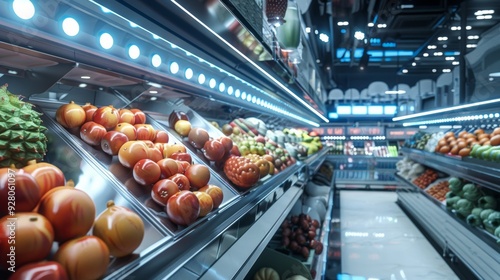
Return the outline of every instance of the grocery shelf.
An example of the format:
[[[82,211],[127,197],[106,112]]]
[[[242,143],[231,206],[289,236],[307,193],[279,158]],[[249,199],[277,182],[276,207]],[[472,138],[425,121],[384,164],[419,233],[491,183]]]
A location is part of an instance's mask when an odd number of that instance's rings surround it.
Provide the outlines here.
[[[265,213],[247,230],[245,234],[238,239],[229,249],[200,279],[208,280],[209,279],[235,279],[244,278],[264,249],[272,238],[274,234],[288,214],[295,203],[300,197],[303,192],[302,188],[293,186]]]
[[[459,159],[446,156],[439,154],[414,149],[402,148],[400,151],[410,159],[414,161],[439,171],[467,180],[496,191],[500,191],[500,186],[498,183],[500,179],[500,169],[493,167],[486,161],[484,165],[474,162],[470,162]]]
[[[328,149],[324,148],[300,162],[298,163],[300,164],[308,166],[309,170],[309,175],[311,175],[316,174],[319,169],[328,156]]]
[[[408,187],[398,189],[398,202],[407,212],[426,232],[432,239],[443,251],[443,256],[453,258],[458,257],[468,268],[476,276],[480,279],[499,279],[500,273],[495,267],[499,267],[500,261],[498,257],[500,250],[496,242],[496,237],[484,230],[469,225],[464,221],[455,216],[456,215],[447,210],[444,204],[429,195],[423,190],[415,186],[410,182],[396,174],[396,179]]]
[[[456,257],[467,266],[478,279],[500,279],[500,271],[497,269],[500,265],[499,252],[487,243],[480,237],[466,227],[459,221],[453,218],[447,213],[443,211],[432,201],[418,192],[398,191],[398,202],[407,212],[443,250],[443,255],[452,259]]]

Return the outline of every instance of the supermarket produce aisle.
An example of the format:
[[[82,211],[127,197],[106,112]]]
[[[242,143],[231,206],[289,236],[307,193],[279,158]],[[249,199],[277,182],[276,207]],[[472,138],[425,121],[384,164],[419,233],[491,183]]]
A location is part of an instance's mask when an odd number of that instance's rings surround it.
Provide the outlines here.
[[[335,278],[345,280],[376,280],[380,279],[399,280],[410,280],[414,279],[437,280],[459,279],[435,249],[396,203],[398,195],[394,192],[370,191],[340,191],[341,243],[341,252],[342,274]]]

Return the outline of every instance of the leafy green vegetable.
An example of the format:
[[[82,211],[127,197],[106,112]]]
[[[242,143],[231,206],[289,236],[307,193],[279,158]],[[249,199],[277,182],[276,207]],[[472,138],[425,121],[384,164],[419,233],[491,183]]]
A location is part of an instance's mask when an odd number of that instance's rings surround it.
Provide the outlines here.
[[[459,178],[453,177],[452,177],[448,180],[450,191],[451,191],[456,194],[458,194],[462,189],[462,182]]]
[[[492,209],[487,209],[483,210],[480,214],[481,221],[482,220],[486,220],[491,213],[496,212]]]
[[[462,218],[466,218],[467,216],[471,214],[472,209],[474,208],[474,204],[470,201],[466,199],[461,199],[456,202],[455,209],[457,213],[458,216]]]
[[[495,209],[497,206],[497,201],[495,197],[491,196],[482,196],[484,197],[480,197],[477,202],[478,203],[478,207],[485,209]]]
[[[476,202],[481,196],[481,194],[479,188],[473,184],[469,183],[465,185],[464,185],[462,189],[464,193],[463,196],[466,199],[472,202]]]

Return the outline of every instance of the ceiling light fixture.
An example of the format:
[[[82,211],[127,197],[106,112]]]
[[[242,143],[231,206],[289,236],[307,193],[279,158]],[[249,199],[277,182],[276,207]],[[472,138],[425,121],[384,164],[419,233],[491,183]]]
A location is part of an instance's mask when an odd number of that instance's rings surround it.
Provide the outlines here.
[[[445,57],[445,60],[450,61],[456,60],[455,59],[455,57]]]
[[[459,61],[454,61],[453,60],[452,65],[459,65],[460,64]]]
[[[356,31],[354,35],[354,36],[357,40],[361,40],[365,39],[365,33],[361,31]]]
[[[451,69],[443,69],[442,72],[445,73],[450,73],[451,71]]]
[[[476,48],[477,46],[477,44],[467,44],[466,47],[469,48]]]
[[[311,32],[311,28],[310,27],[306,27],[305,30],[306,33],[310,33]]]
[[[500,72],[493,72],[489,74],[489,77],[500,77]]]
[[[437,56],[441,56],[444,54],[441,52],[434,52],[434,54],[432,55]]]
[[[378,23],[377,28],[385,28],[388,26],[385,24],[379,24]]]
[[[427,53],[423,53],[423,57],[428,57],[430,55]]]
[[[472,103],[451,107],[443,108],[435,110],[408,115],[404,116],[396,117],[391,120],[396,121],[411,119],[413,118],[427,116],[436,114],[441,113],[460,110],[462,109],[485,105],[489,104],[498,103],[500,102],[500,98],[496,99],[495,99],[483,101]]]
[[[385,91],[385,94],[404,94],[407,92],[404,90],[389,90]]]
[[[91,77],[89,76],[82,76],[79,78],[84,79],[91,79]]]
[[[435,49],[438,47],[435,45],[428,45],[428,47],[426,48],[431,49]]]
[[[171,0],[171,2],[181,9],[185,13],[208,31],[218,38],[221,42],[225,43],[227,46],[244,59],[251,65],[258,70],[265,76],[272,81],[279,87],[294,98],[310,111],[319,117],[324,121],[328,123],[329,119],[324,116],[317,110],[292,91],[286,86],[270,74],[263,69],[252,60],[245,55],[234,46],[223,38],[216,32],[195,16],[188,10],[179,3],[179,1]],[[317,123],[308,121],[312,125],[317,127],[320,125]]]
[[[405,74],[408,73],[408,69],[403,69],[402,72],[403,73]]]
[[[368,27],[372,27],[375,25],[373,24],[375,23],[371,22],[367,24]]]
[[[412,66],[416,66],[417,65],[416,62],[412,62]]]

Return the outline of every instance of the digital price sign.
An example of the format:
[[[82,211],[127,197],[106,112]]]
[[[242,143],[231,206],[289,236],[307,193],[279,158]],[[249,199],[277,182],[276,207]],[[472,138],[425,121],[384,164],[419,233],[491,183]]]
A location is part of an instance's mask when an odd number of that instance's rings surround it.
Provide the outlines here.
[[[327,127],[323,128],[314,128],[311,130],[315,132],[319,135],[326,136],[345,136],[345,127]]]
[[[405,139],[410,137],[419,131],[417,130],[419,129],[409,128],[387,128],[386,133],[386,139]]]
[[[364,126],[362,127],[348,127],[347,130],[347,135],[350,136],[383,136],[385,131],[383,127],[373,126]]]

